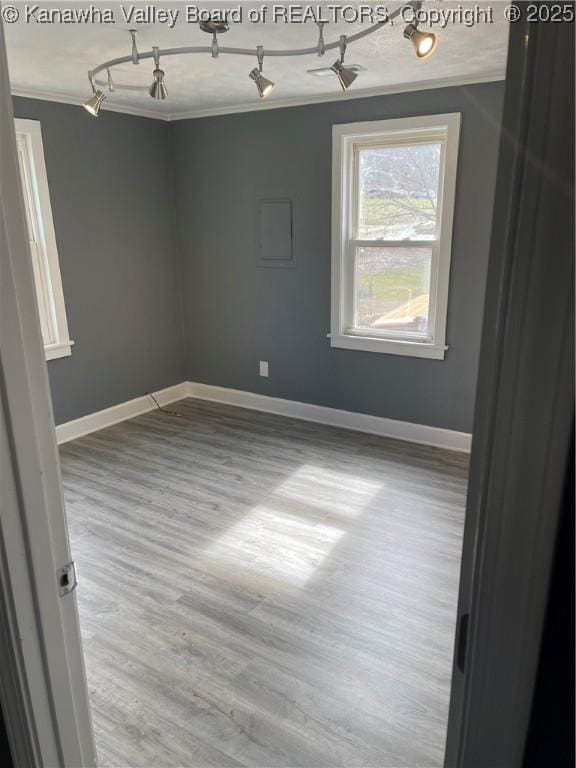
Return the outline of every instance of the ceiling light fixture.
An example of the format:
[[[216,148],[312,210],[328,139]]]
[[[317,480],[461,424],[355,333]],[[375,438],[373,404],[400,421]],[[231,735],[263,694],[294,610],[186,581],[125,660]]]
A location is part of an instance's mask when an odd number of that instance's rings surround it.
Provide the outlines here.
[[[411,41],[414,47],[416,54],[419,58],[425,58],[432,54],[436,47],[437,41],[436,35],[431,32],[421,32],[415,24],[411,23],[406,26],[404,30],[403,37]]]
[[[214,14],[200,23],[200,28],[211,36],[211,45],[182,46],[163,49],[155,48],[141,52],[137,49],[137,33],[135,29],[129,30],[132,45],[129,53],[102,63],[92,69],[89,74],[93,94],[83,105],[90,113],[97,116],[104,99],[104,91],[112,92],[125,91],[149,94],[154,99],[163,100],[169,95],[164,81],[165,76],[159,65],[159,56],[208,55],[218,59],[221,55],[254,56],[254,49],[219,45],[219,36],[230,29],[226,16]],[[340,49],[340,58],[329,68],[308,70],[315,76],[336,75],[343,91],[347,90],[363,68],[359,65],[343,65],[346,47],[393,24],[394,20],[404,18],[406,9],[419,10],[423,0],[409,0],[388,14],[386,18],[347,36],[340,36],[339,40],[329,42],[324,39],[324,22],[317,22],[318,38],[314,45],[304,48],[282,49],[266,49],[266,57],[281,57],[323,56],[327,51]],[[112,70],[127,63],[138,64],[144,59],[154,58],[154,81],[151,86],[112,80]],[[419,59],[430,55],[436,46],[436,35],[429,32],[420,32],[415,21],[404,29],[404,37],[411,40]],[[267,97],[276,86],[262,74],[263,46],[257,46],[258,66],[250,71],[249,76],[255,83],[261,98]]]
[[[340,58],[334,63],[330,69],[337,75],[340,84],[343,91],[346,91],[358,76],[352,69],[344,66],[344,59],[346,48],[346,36],[341,34],[339,43],[340,51]]]
[[[258,67],[253,69],[249,74],[249,77],[255,82],[260,98],[265,98],[271,93],[275,86],[274,82],[266,78],[262,73],[264,53],[263,46],[257,46],[257,53]]]
[[[149,95],[156,100],[166,100],[168,93],[164,80],[165,75],[164,71],[160,69],[159,60],[159,48],[154,45],[153,50],[154,61],[155,67],[153,73],[154,80],[149,90]]]
[[[84,102],[83,107],[94,117],[98,117],[102,103],[105,100],[106,96],[104,93],[97,89],[94,94],[91,98]]]
[[[83,106],[88,113],[94,117],[98,117],[102,103],[105,100],[106,96],[102,91],[96,89],[92,72],[89,72],[88,76],[93,91],[93,95],[83,103]]]
[[[129,31],[132,40],[131,57],[132,62],[135,66],[139,64],[139,53],[137,48],[136,39],[137,31],[133,29]]]

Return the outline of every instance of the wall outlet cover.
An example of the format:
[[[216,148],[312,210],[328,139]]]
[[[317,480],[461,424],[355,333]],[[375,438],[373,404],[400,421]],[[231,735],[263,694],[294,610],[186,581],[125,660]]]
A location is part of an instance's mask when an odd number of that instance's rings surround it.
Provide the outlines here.
[[[259,364],[259,373],[261,377],[268,377],[269,375],[269,365],[268,361],[260,361]]]

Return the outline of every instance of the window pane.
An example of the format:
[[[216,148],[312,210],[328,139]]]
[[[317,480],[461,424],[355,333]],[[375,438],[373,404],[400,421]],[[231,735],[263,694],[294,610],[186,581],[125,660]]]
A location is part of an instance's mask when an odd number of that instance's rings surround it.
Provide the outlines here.
[[[359,186],[358,239],[379,239],[392,240],[415,239],[432,239],[436,238],[437,212],[437,199],[439,178],[441,143],[406,146],[389,146],[359,149]]]
[[[430,271],[432,252],[432,247],[368,247],[356,249],[355,274],[356,309],[354,327],[392,335],[398,333],[424,336],[428,334]]]
[[[44,262],[42,249],[38,241],[38,219],[40,219],[40,211],[36,209],[32,178],[32,172],[28,148],[25,140],[17,136],[17,143],[19,164],[30,249],[32,260],[33,271],[42,335],[44,346],[56,342],[56,335],[51,313],[50,284],[48,273]]]

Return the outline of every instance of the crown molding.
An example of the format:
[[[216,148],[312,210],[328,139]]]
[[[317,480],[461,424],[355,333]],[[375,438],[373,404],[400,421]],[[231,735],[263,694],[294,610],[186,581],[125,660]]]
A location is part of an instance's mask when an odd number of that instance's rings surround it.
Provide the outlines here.
[[[223,115],[311,105],[319,103],[346,101],[364,98],[425,90],[475,84],[505,80],[505,71],[499,70],[480,75],[464,76],[412,82],[403,84],[328,94],[324,94],[307,97],[265,100],[257,103],[252,102],[226,107],[222,107],[171,114],[170,121],[176,121]]]
[[[505,80],[505,70],[496,70],[476,75],[462,75],[431,80],[423,80],[389,86],[385,86],[351,91],[292,98],[278,99],[244,103],[236,105],[186,111],[175,113],[160,113],[142,108],[115,104],[108,102],[103,103],[102,110],[161,120],[169,122],[207,117],[310,105],[322,103],[343,101],[409,92],[477,84]],[[84,97],[75,97],[56,92],[39,91],[13,88],[11,95],[80,106]]]
[[[76,97],[58,92],[44,91],[39,91],[27,89],[21,89],[16,87],[11,89],[12,96],[53,102],[78,106],[82,106],[86,97],[85,95]],[[107,111],[167,121],[172,119],[170,115],[164,113],[160,113],[142,108],[125,105],[119,105],[104,101],[101,107],[101,111]]]

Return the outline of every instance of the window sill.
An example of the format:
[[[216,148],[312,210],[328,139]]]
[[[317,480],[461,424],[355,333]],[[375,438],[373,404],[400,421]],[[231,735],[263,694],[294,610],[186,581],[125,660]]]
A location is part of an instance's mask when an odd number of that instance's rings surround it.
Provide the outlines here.
[[[348,334],[330,335],[331,347],[353,350],[365,351],[405,356],[409,356],[440,360],[444,360],[447,346],[443,345],[420,342],[373,338]]]
[[[68,341],[51,344],[44,346],[45,358],[47,361],[63,357],[71,356],[71,348],[74,342],[69,340]]]

